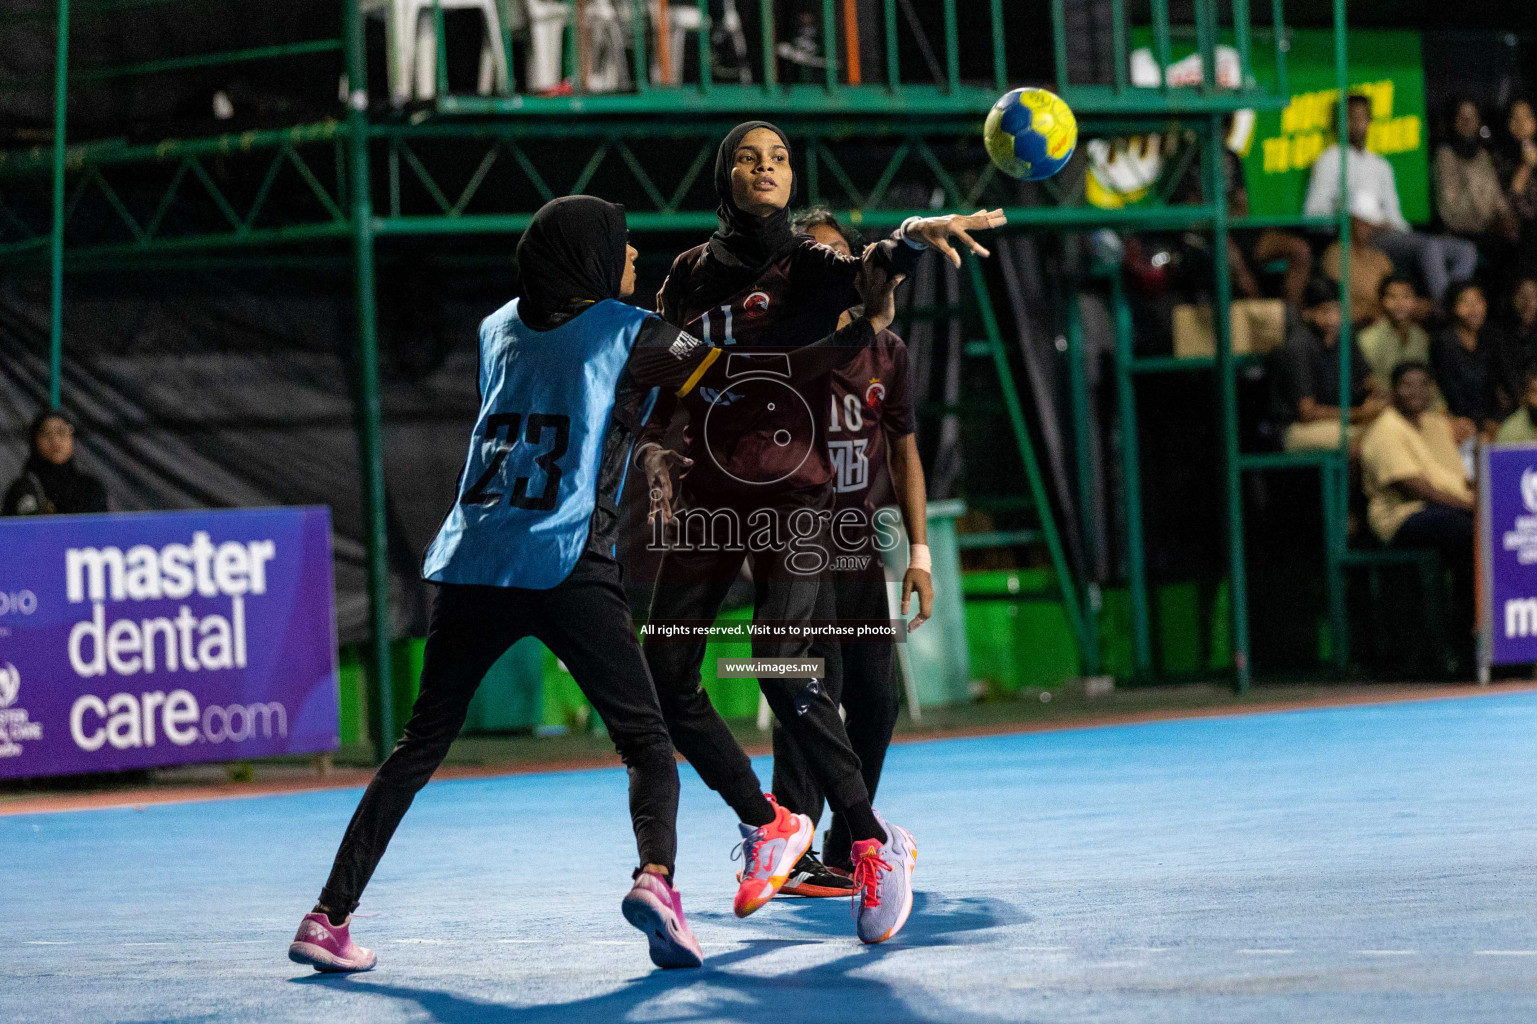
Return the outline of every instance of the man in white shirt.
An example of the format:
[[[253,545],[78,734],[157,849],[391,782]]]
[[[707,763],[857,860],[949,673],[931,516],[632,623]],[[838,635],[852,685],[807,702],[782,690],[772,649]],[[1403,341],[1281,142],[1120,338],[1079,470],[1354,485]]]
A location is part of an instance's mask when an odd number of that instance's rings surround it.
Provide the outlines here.
[[[1383,157],[1365,150],[1371,119],[1370,99],[1361,95],[1348,96],[1347,127],[1350,151],[1347,162],[1348,186],[1353,195],[1373,194],[1386,215],[1386,223],[1373,244],[1389,256],[1399,271],[1418,270],[1432,301],[1440,301],[1450,281],[1470,278],[1476,269],[1477,251],[1472,243],[1460,238],[1413,231],[1403,216],[1392,167]],[[1336,215],[1340,206],[1340,148],[1337,143],[1324,151],[1313,165],[1303,213],[1308,216],[1325,217]]]

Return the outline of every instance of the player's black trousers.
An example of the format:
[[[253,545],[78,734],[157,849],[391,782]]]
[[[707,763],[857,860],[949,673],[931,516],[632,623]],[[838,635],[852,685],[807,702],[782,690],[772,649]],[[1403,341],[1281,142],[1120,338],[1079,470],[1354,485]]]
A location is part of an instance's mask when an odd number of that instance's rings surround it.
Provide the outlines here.
[[[703,640],[662,640],[650,636],[642,647],[654,678],[672,740],[709,787],[719,792],[742,820],[752,824],[763,803],[761,784],[748,759],[701,687],[700,669],[706,646]],[[835,811],[847,817],[861,839],[878,837],[861,768],[838,712],[821,679],[765,677],[758,681],[771,709],[805,754],[809,771]],[[718,550],[702,550],[698,542],[691,548],[669,547],[661,561],[649,619],[652,626],[676,622],[709,622],[715,618],[747,555],[742,544],[722,544]],[[819,544],[823,552],[834,553],[823,517],[816,517],[821,528],[795,548],[751,552],[755,590],[754,622],[803,624],[813,621],[830,621],[836,616],[831,589],[821,585],[820,572],[806,573],[796,554]],[[752,654],[754,658],[805,658],[813,654],[807,638],[753,639]],[[792,499],[781,505],[748,505],[736,510],[744,525],[755,508],[766,507],[785,519],[799,511],[817,514],[831,503],[819,497],[808,509],[804,499]],[[705,507],[705,503],[685,494],[684,506]]]
[[[418,698],[401,740],[373,778],[348,826],[320,901],[330,910],[353,910],[399,823],[419,791],[440,764],[463,724],[469,703],[486,672],[513,643],[526,636],[536,637],[562,660],[603,721],[629,772],[630,810],[641,862],[674,868],[679,781],[674,753],[652,681],[636,637],[616,562],[588,552],[567,581],[549,590],[441,584],[434,600]]]
[[[844,707],[846,733],[860,764],[865,787],[873,801],[899,712],[898,682],[892,668],[894,645],[890,640],[840,642],[820,640],[813,644],[812,656],[825,658],[828,695]],[[818,822],[824,809],[824,796],[805,757],[790,732],[776,722],[773,734],[774,765],[772,790],[779,803]],[[870,560],[860,569],[829,574],[822,586],[832,591],[839,620],[882,620],[890,618],[886,579],[880,555],[870,544],[865,554]],[[823,851],[826,862],[845,866],[850,862],[852,841],[846,820],[835,811]]]

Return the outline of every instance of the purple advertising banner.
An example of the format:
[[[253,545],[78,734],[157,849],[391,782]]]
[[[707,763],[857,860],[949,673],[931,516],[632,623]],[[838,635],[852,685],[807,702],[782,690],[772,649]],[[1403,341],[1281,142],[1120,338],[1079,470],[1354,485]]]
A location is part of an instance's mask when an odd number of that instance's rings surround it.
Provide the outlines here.
[[[1537,445],[1495,445],[1484,450],[1479,548],[1484,590],[1483,629],[1485,664],[1517,664],[1537,662]]]
[[[329,512],[326,507],[0,518],[0,778],[61,775],[330,750],[338,746],[337,664]]]

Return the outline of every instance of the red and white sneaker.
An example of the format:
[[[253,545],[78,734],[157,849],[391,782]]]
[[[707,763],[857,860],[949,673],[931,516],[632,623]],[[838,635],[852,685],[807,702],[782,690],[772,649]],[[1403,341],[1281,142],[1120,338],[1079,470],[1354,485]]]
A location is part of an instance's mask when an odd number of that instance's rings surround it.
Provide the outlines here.
[[[377,959],[375,952],[355,944],[350,937],[351,914],[340,926],[331,924],[324,913],[312,912],[305,915],[288,950],[289,959],[296,963],[309,965],[322,972],[359,972],[373,969]]]
[[[738,890],[734,900],[734,911],[737,917],[746,917],[770,901],[788,879],[794,866],[807,851],[814,837],[814,825],[807,816],[793,813],[777,804],[772,796],[765,794],[777,813],[774,821],[757,829],[739,822],[743,839],[738,849],[743,863]]]

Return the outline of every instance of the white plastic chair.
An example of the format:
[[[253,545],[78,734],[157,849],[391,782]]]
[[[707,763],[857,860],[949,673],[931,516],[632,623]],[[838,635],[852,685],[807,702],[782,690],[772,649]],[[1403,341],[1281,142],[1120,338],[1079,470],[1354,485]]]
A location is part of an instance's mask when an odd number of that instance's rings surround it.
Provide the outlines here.
[[[584,85],[587,91],[596,93],[621,91],[630,88],[632,80],[627,52],[632,43],[629,37],[632,7],[626,2],[616,3],[612,0],[588,0],[585,9],[586,30],[589,42],[589,64],[587,80]]]
[[[668,27],[671,65],[665,83],[674,85],[682,83],[688,34],[711,30],[706,19],[702,19],[698,6],[690,0],[670,0],[668,7]],[[734,48],[739,55],[745,55],[747,49],[743,25],[734,0],[724,0],[721,23],[722,30],[731,37]],[[651,0],[650,9],[651,19],[657,33],[662,32],[660,5]],[[654,56],[652,67],[652,80],[660,84],[664,82],[659,60]]]
[[[513,32],[527,32],[529,40],[525,72],[525,92],[536,93],[555,88],[563,80],[563,36],[573,17],[573,6],[566,0],[506,0],[509,26]]]
[[[393,104],[401,105],[413,99],[430,99],[436,96],[437,42],[433,0],[359,0],[364,14],[384,13],[387,25],[389,81]],[[509,80],[506,56],[502,44],[502,18],[496,0],[437,0],[443,10],[477,10],[482,14],[485,30],[478,77],[478,91],[483,95],[506,88]]]

